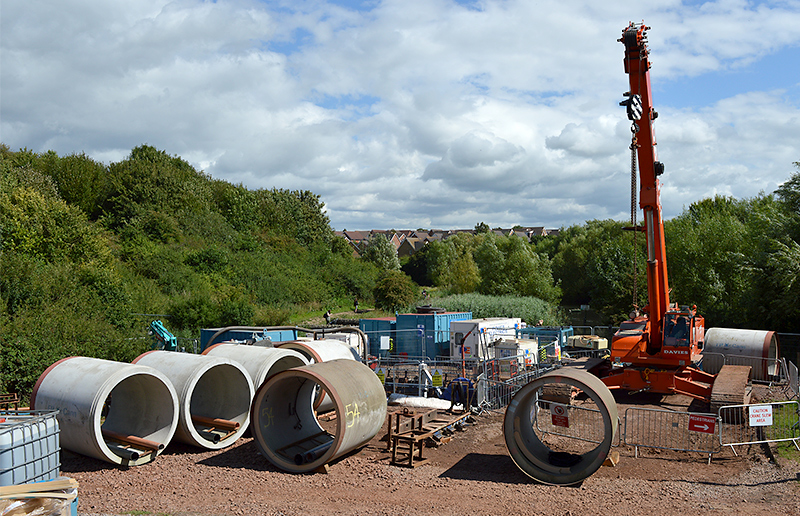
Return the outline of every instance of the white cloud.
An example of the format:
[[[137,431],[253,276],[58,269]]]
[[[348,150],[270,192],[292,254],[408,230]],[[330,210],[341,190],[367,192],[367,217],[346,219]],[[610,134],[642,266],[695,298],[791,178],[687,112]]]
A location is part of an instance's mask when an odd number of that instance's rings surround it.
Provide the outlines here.
[[[769,54],[800,45],[800,1],[756,2],[725,0],[685,6],[678,0],[649,1],[632,13],[626,2],[487,0],[464,6],[449,0],[382,0],[357,11],[315,0],[297,2],[132,0],[126,3],[12,0],[3,2],[0,60],[0,139],[13,148],[85,153],[105,162],[122,160],[133,147],[146,143],[186,159],[213,176],[253,188],[307,189],[321,195],[335,228],[472,227],[477,223],[561,226],[596,218],[628,218],[630,125],[618,103],[627,86],[618,38],[631,16],[651,24],[650,45],[654,62],[653,83],[680,85],[679,79],[749,66]],[[800,133],[796,83],[790,91],[768,86],[739,91],[705,106],[689,102],[655,106],[661,115],[656,124],[660,157],[667,165],[662,199],[667,216],[673,216],[690,203],[715,193],[745,197],[771,191],[792,174]]]

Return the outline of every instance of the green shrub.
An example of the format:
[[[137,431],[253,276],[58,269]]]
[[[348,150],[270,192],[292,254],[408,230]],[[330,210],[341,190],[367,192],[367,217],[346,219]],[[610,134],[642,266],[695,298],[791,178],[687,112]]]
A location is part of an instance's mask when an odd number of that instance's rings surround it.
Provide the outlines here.
[[[539,320],[543,320],[545,325],[560,325],[564,323],[565,318],[557,306],[537,298],[512,296],[488,296],[472,293],[435,298],[436,306],[444,308],[449,311],[455,311],[472,312],[473,318],[504,317],[520,317],[529,325],[537,324]]]
[[[389,311],[394,311],[410,305],[419,295],[419,288],[405,273],[395,270],[388,270],[382,272],[376,284],[374,294],[376,306]]]

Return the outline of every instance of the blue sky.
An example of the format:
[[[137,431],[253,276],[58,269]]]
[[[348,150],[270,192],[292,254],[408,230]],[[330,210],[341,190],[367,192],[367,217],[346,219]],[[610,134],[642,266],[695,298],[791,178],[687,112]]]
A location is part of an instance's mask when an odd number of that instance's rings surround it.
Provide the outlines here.
[[[53,150],[60,154],[83,153],[105,163],[123,160],[137,145],[148,144],[183,158],[213,177],[254,188],[305,189],[321,195],[334,229],[469,228],[480,222],[506,227],[518,224],[554,228],[607,217],[623,220],[629,216],[629,123],[618,103],[627,87],[620,33],[630,20],[649,24],[654,104],[661,115],[656,123],[659,158],[666,163],[662,195],[665,217],[675,216],[692,203],[715,194],[744,198],[771,192],[797,170],[792,163],[800,160],[800,0],[750,2],[743,0],[692,1],[498,0],[284,0],[133,0],[113,4],[99,0],[4,0],[0,9],[0,140],[14,149]]]

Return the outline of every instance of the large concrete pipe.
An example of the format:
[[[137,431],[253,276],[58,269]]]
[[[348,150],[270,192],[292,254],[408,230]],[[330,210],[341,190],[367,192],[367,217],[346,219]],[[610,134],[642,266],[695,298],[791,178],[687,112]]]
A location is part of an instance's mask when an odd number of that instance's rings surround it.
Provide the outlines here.
[[[618,426],[618,412],[616,403],[609,389],[597,377],[583,370],[571,369],[561,369],[542,376],[526,385],[515,394],[505,413],[503,431],[506,444],[512,459],[525,474],[542,483],[556,485],[569,485],[581,482],[599,469],[607,457]],[[551,384],[565,384],[583,391],[594,404],[602,417],[603,437],[595,447],[582,454],[567,454],[552,449],[542,441],[536,431],[537,425],[536,419],[542,410],[539,403],[545,386]]]
[[[318,340],[299,340],[276,343],[275,346],[282,349],[291,349],[299,352],[305,356],[310,362],[315,363],[323,362],[340,359],[344,359],[360,361],[357,350],[340,341],[331,339],[320,339]]]
[[[240,364],[224,358],[167,351],[156,350],[144,353],[135,359],[134,363],[151,367],[160,371],[172,382],[178,395],[179,405],[178,426],[174,436],[182,442],[208,449],[221,449],[234,443],[244,432],[249,424],[249,410],[254,391],[253,384],[247,371]]]
[[[310,363],[318,363],[341,359],[346,360],[360,360],[357,351],[340,341],[331,339],[321,339],[317,340],[302,340],[288,341],[275,344],[281,349],[289,349],[297,351],[306,357]],[[321,413],[333,410],[334,406],[333,401],[324,392],[320,392],[315,401],[315,407],[317,411]]]
[[[705,334],[704,353],[715,353],[738,357],[733,361],[737,365],[751,365],[754,379],[767,380],[770,375],[776,375],[777,358],[779,357],[779,347],[777,334],[773,331],[719,328],[709,328]],[[715,375],[722,366],[722,361],[704,361],[704,370]],[[755,360],[749,360],[739,357],[755,357]]]
[[[175,389],[165,375],[149,367],[85,357],[69,357],[52,364],[39,378],[34,387],[31,399],[31,408],[37,410],[58,410],[61,446],[74,452],[116,464],[134,466],[153,461],[171,440],[178,425],[178,399]]]
[[[386,418],[387,404],[383,386],[371,368],[352,360],[333,360],[292,369],[276,374],[266,381],[257,391],[252,406],[252,433],[260,452],[276,467],[291,472],[310,472],[369,442],[381,429]],[[319,387],[332,398],[337,416],[325,430],[317,418],[313,405],[315,391]]]
[[[255,389],[261,386],[268,377],[287,369],[308,365],[309,361],[304,355],[291,349],[272,348],[231,343],[219,343],[206,348],[201,354],[225,358],[241,364],[249,374]]]

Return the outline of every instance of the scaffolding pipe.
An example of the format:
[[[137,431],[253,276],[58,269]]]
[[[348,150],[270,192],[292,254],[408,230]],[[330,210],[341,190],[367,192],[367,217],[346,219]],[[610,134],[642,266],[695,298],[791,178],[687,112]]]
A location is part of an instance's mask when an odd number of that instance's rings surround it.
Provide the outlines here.
[[[106,440],[114,441],[118,443],[135,447],[150,452],[163,450],[165,447],[164,443],[154,441],[137,437],[132,435],[126,435],[117,433],[110,430],[102,429],[102,434]]]
[[[276,374],[260,387],[254,398],[251,410],[253,425],[251,429],[259,451],[275,466],[286,471],[297,473],[313,471],[369,442],[381,429],[386,418],[387,404],[383,386],[371,368],[353,360],[333,360],[292,369]],[[333,401],[337,417],[334,419],[335,429],[329,432],[322,428],[313,407],[315,393],[318,388],[328,394]],[[320,440],[330,441],[327,450],[320,449]],[[307,460],[301,460],[302,464],[296,464],[295,460],[298,455]]]
[[[220,449],[232,445],[244,432],[250,423],[249,410],[254,390],[249,374],[240,364],[225,358],[159,350],[154,350],[143,354],[135,359],[134,363],[149,366],[160,371],[172,382],[178,395],[179,405],[178,426],[174,437],[184,443],[208,449]],[[205,424],[199,424],[193,419],[197,417],[227,420],[239,424],[238,428],[217,440],[213,435],[218,435],[211,432],[203,432]]]
[[[210,428],[216,428],[227,431],[236,431],[241,426],[239,422],[227,420],[219,418],[210,418],[194,415],[192,415],[192,421],[200,425]]]
[[[116,464],[134,466],[153,461],[171,440],[177,429],[179,408],[177,394],[172,384],[164,374],[150,367],[86,357],[69,357],[52,364],[39,378],[34,387],[31,398],[31,408],[37,410],[58,410],[61,446],[74,452]],[[133,440],[140,439],[157,449],[145,454],[126,450],[103,435],[116,434]]]

